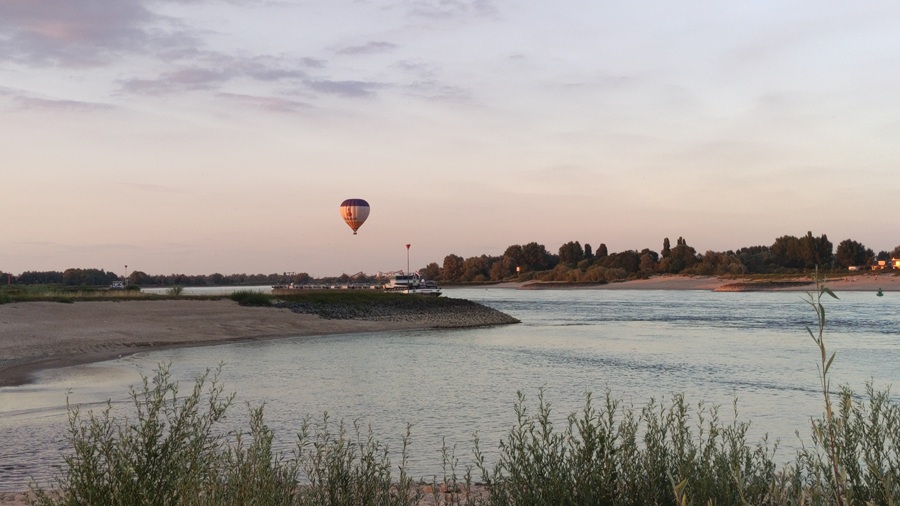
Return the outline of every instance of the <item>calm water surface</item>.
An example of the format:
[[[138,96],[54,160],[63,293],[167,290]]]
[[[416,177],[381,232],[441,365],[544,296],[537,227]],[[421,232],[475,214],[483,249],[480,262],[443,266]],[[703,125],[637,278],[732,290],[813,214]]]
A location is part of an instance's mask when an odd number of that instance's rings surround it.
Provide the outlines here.
[[[739,419],[752,421],[753,441],[765,434],[782,442],[778,455],[789,461],[797,445],[796,430],[807,438],[809,417],[821,415],[817,381],[817,350],[804,327],[814,325],[814,314],[797,293],[718,293],[702,291],[628,291],[594,290],[541,291],[460,289],[445,291],[446,295],[484,303],[521,319],[523,324],[482,329],[413,331],[296,338],[209,347],[148,352],[98,364],[47,371],[32,385],[0,389],[0,490],[24,490],[32,477],[42,484],[59,471],[63,453],[67,451],[65,410],[66,394],[85,409],[101,409],[108,398],[122,415],[129,414],[128,388],[161,363],[171,363],[173,375],[184,383],[223,361],[225,390],[238,393],[228,423],[245,427],[247,405],[265,403],[266,423],[275,431],[279,449],[290,452],[302,419],[308,415],[319,420],[326,411],[333,420],[357,421],[372,428],[378,438],[396,448],[408,422],[412,426],[411,471],[414,476],[440,475],[442,439],[455,448],[461,464],[471,462],[472,435],[478,433],[491,458],[497,443],[514,423],[513,403],[519,390],[533,402],[541,388],[560,420],[583,406],[585,392],[594,392],[597,408],[604,392],[640,408],[651,398],[668,401],[674,393],[683,393],[690,404],[722,405],[722,419],[731,420],[731,403],[738,398]],[[840,301],[827,300],[828,320],[827,343],[836,353],[833,384],[847,384],[861,392],[869,379],[880,389],[900,381],[900,294],[842,293]]]

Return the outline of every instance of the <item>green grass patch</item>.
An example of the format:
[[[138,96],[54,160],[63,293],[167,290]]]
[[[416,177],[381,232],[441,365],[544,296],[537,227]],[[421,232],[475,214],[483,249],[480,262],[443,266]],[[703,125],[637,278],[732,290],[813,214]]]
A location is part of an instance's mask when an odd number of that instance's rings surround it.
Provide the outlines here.
[[[229,298],[237,302],[243,306],[270,306],[272,302],[272,295],[254,291],[245,290],[237,291],[229,295]]]

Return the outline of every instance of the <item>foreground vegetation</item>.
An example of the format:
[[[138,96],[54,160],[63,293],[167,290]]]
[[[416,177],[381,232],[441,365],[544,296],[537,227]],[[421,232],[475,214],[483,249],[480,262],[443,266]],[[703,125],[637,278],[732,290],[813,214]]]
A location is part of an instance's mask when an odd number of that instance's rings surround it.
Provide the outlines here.
[[[110,405],[98,413],[82,414],[76,405],[69,408],[69,436],[74,450],[66,459],[66,471],[53,491],[36,490],[38,505],[123,504],[221,505],[238,504],[304,505],[412,505],[429,496],[438,504],[527,505],[550,504],[592,505],[599,504],[897,504],[900,500],[900,406],[868,384],[864,396],[857,396],[846,386],[833,395],[828,378],[835,358],[826,348],[824,296],[834,295],[819,284],[807,301],[817,314],[817,326],[808,330],[816,346],[824,407],[823,417],[811,421],[811,439],[786,466],[775,463],[775,446],[747,440],[748,422],[722,423],[717,408],[691,404],[679,395],[664,403],[652,401],[638,409],[619,403],[608,393],[598,405],[588,394],[583,411],[571,414],[561,428],[553,425],[549,403],[540,395],[532,408],[521,393],[515,405],[517,422],[500,444],[498,462],[487,463],[477,439],[472,443],[474,464],[457,473],[457,459],[450,450],[442,454],[445,473],[426,484],[409,475],[406,460],[410,429],[393,462],[387,449],[371,432],[325,419],[317,424],[307,419],[300,425],[296,448],[290,456],[273,451],[273,435],[264,422],[263,407],[251,408],[250,427],[237,433],[218,429],[234,397],[224,394],[216,373],[198,378],[191,392],[183,396],[164,365],[132,395],[136,419],[116,418]]]

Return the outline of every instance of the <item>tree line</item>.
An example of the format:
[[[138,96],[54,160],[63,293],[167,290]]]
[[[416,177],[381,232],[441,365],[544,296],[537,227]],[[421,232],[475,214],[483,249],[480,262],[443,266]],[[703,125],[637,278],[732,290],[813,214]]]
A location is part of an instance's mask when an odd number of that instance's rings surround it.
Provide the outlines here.
[[[512,280],[525,281],[529,280],[575,282],[606,282],[664,274],[717,275],[780,274],[796,273],[816,268],[827,270],[844,270],[852,266],[867,268],[877,262],[900,258],[900,244],[891,251],[875,252],[858,241],[847,239],[840,242],[835,249],[825,234],[818,237],[809,232],[804,236],[780,236],[769,246],[751,246],[723,252],[709,251],[700,254],[680,236],[672,246],[668,237],[664,238],[659,252],[649,249],[609,252],[604,242],[595,249],[589,244],[571,241],[561,245],[555,254],[537,242],[508,246],[501,256],[482,255],[465,258],[455,254],[446,255],[441,265],[434,261],[418,271],[424,278],[454,283],[479,283]],[[306,272],[292,272],[265,274],[153,275],[133,270],[125,279],[129,284],[143,286],[222,286],[319,283],[324,284],[377,284],[383,281],[374,276],[362,273],[315,279]],[[122,277],[110,271],[72,268],[64,271],[27,271],[15,276],[0,270],[0,282],[20,284],[56,284],[66,286],[107,286]]]
[[[465,258],[452,254],[446,256],[441,265],[432,262],[419,272],[427,278],[457,283],[494,282],[515,279],[519,281],[533,280],[569,282],[608,282],[666,273],[672,274],[710,275],[786,274],[806,271],[817,267],[824,270],[846,269],[852,266],[867,268],[880,260],[900,259],[900,244],[892,252],[883,251],[876,253],[856,240],[848,239],[840,242],[836,249],[824,233],[818,237],[809,232],[804,236],[799,237],[787,235],[777,238],[771,246],[751,246],[723,252],[709,251],[700,254],[680,236],[673,247],[668,237],[664,238],[659,252],[649,249],[610,252],[603,242],[594,250],[590,244],[571,241],[561,245],[556,253],[552,253],[543,245],[534,242],[523,245],[510,245],[501,256],[482,255]]]
[[[306,273],[238,274],[225,275],[220,273],[205,275],[189,275],[181,274],[153,275],[136,270],[124,277],[111,271],[93,268],[84,269],[78,268],[71,268],[62,272],[56,271],[27,271],[15,276],[0,270],[1,284],[5,283],[31,285],[35,284],[73,286],[108,286],[114,281],[125,280],[129,285],[146,286],[225,286],[256,285],[318,282],[323,283],[374,282],[374,276],[359,275],[353,276],[346,275],[316,279]]]

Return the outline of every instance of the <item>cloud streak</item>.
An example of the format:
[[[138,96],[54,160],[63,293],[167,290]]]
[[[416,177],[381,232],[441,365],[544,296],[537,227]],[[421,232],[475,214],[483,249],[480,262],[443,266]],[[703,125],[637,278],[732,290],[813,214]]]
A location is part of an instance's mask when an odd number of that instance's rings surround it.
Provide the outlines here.
[[[170,20],[147,9],[140,0],[43,0],[38,2],[29,0],[6,0],[0,3],[0,33],[5,33],[0,50],[0,61],[10,61],[31,66],[85,67],[106,65],[127,54],[153,54],[160,49],[197,42]]]
[[[55,100],[32,97],[20,95],[13,98],[13,100],[16,105],[16,109],[20,111],[70,112],[94,112],[105,111],[114,109],[114,107],[108,104],[71,100]]]

